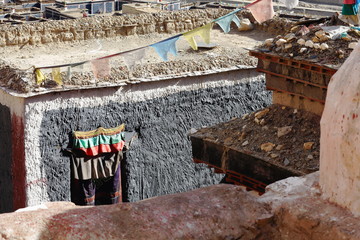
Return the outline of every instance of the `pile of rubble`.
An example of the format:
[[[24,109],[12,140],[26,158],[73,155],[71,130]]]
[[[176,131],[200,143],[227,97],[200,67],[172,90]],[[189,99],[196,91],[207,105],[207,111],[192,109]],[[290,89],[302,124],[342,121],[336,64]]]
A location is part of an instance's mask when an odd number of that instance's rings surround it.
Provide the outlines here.
[[[337,68],[343,63],[357,43],[360,38],[360,28],[347,26],[347,24],[339,25],[339,20],[335,21],[334,22],[335,16],[322,23],[316,25],[309,21],[299,22],[289,30],[286,34],[265,40],[264,44],[260,48],[261,51],[269,52],[273,52],[279,55],[287,57],[309,60],[322,64]]]

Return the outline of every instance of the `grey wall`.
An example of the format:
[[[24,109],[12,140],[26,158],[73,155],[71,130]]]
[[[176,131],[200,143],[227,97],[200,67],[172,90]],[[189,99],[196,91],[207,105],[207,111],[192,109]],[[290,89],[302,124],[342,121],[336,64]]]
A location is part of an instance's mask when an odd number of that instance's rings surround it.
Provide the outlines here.
[[[11,175],[12,167],[12,143],[11,136],[12,138],[11,131],[12,127],[11,126],[11,114],[10,109],[6,106],[0,104],[0,213],[13,211],[13,184]]]
[[[134,130],[139,134],[139,138],[127,154],[127,159],[124,165],[123,173],[126,179],[124,196],[127,201],[135,201],[155,196],[177,192],[187,191],[196,188],[217,183],[221,180],[221,175],[216,175],[204,166],[192,163],[191,144],[187,137],[188,129],[213,125],[243,114],[267,106],[272,102],[270,92],[264,90],[264,81],[254,81],[252,82],[245,82],[231,86],[208,88],[189,91],[184,91],[145,101],[120,103],[116,102],[111,102],[100,107],[68,108],[46,111],[41,123],[40,144],[42,156],[41,161],[41,167],[45,170],[47,182],[47,193],[51,201],[69,200],[70,175],[69,158],[61,154],[61,148],[66,148],[69,142],[69,134],[74,130],[87,131],[101,126],[106,127],[113,127],[121,123],[126,123],[128,130]]]

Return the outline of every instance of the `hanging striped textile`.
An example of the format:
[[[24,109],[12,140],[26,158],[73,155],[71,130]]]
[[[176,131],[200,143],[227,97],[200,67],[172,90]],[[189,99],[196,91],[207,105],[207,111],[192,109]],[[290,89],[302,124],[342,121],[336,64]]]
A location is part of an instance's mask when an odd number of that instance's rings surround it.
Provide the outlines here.
[[[125,125],[123,124],[118,127],[107,129],[101,127],[95,130],[85,132],[77,131],[73,132],[74,141],[73,145],[73,149],[78,149],[84,152],[88,156],[96,156],[102,153],[105,153],[122,151],[125,143],[124,138],[125,140],[124,133]]]

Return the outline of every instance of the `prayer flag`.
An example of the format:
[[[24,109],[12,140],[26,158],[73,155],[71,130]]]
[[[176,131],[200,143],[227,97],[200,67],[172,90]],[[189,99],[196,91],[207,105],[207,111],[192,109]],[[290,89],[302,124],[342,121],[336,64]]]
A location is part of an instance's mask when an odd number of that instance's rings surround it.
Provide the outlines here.
[[[129,70],[133,68],[137,62],[141,61],[145,56],[145,48],[140,48],[142,49],[133,50],[135,51],[128,52],[121,54],[125,63]]]
[[[299,0],[280,0],[280,4],[281,3],[285,5],[287,9],[292,9],[298,5],[299,4]]]
[[[175,57],[177,55],[176,42],[177,41],[179,40],[180,36],[181,35],[178,35],[173,37],[159,42],[151,45],[150,46],[154,48],[158,54],[163,60],[163,61],[167,61],[168,59],[168,52],[172,53]]]
[[[198,49],[197,44],[194,37],[196,36],[200,36],[203,40],[205,43],[209,44],[210,42],[210,30],[212,29],[213,23],[210,23],[203,26],[192,30],[183,34],[184,38],[188,41],[189,45],[195,50],[197,50]]]
[[[354,0],[344,0],[343,3],[344,4],[354,4],[357,2]]]
[[[68,66],[67,68],[67,72],[66,76],[67,80],[69,80],[70,81],[72,77],[72,70],[71,66]]]
[[[61,75],[60,68],[53,68],[52,71],[52,75],[53,79],[58,85],[62,85],[62,79]]]
[[[232,21],[235,22],[238,27],[240,27],[240,21],[238,17],[237,17],[235,13],[233,13],[229,15],[225,15],[224,17],[220,17],[216,22],[222,29],[225,33],[228,33],[230,30],[230,25]]]
[[[110,75],[111,67],[110,68],[109,58],[106,58],[102,59],[96,59],[91,61],[91,64],[94,75],[96,79],[99,79],[107,77]]]
[[[46,79],[44,75],[40,70],[41,69],[35,69],[36,83],[39,85]]]
[[[251,4],[247,7],[246,8],[250,10],[255,19],[258,23],[261,23],[273,17],[275,13],[274,13],[272,0],[257,0],[257,1]]]

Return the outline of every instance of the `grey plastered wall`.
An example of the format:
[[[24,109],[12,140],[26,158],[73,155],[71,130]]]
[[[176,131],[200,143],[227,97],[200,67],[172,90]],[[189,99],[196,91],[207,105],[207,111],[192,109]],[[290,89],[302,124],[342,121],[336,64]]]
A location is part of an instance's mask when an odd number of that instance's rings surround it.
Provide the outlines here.
[[[11,113],[10,108],[4,105],[0,104],[0,213],[12,211],[13,209],[13,204],[12,200],[13,196],[13,185],[11,173],[12,169],[12,144],[11,137],[12,139],[11,130]]]
[[[271,96],[264,86],[264,77],[253,69],[232,71],[202,76],[186,77],[182,78],[145,83],[117,88],[105,88],[101,89],[66,92],[33,97],[27,100],[25,116],[27,120],[26,127],[28,134],[31,128],[35,134],[26,137],[26,144],[38,147],[26,153],[28,173],[28,181],[35,184],[28,184],[28,205],[34,205],[47,200],[56,201],[70,199],[70,170],[69,159],[61,154],[61,149],[67,147],[71,131],[76,130],[87,131],[101,126],[106,127],[113,127],[121,123],[126,123],[128,131],[135,130],[139,136],[129,153],[123,171],[126,175],[126,189],[124,193],[126,200],[133,201],[160,195],[185,191],[219,182],[222,176],[213,174],[210,169],[192,162],[191,145],[186,133],[192,128],[199,128],[216,124],[269,105],[271,101]]]

